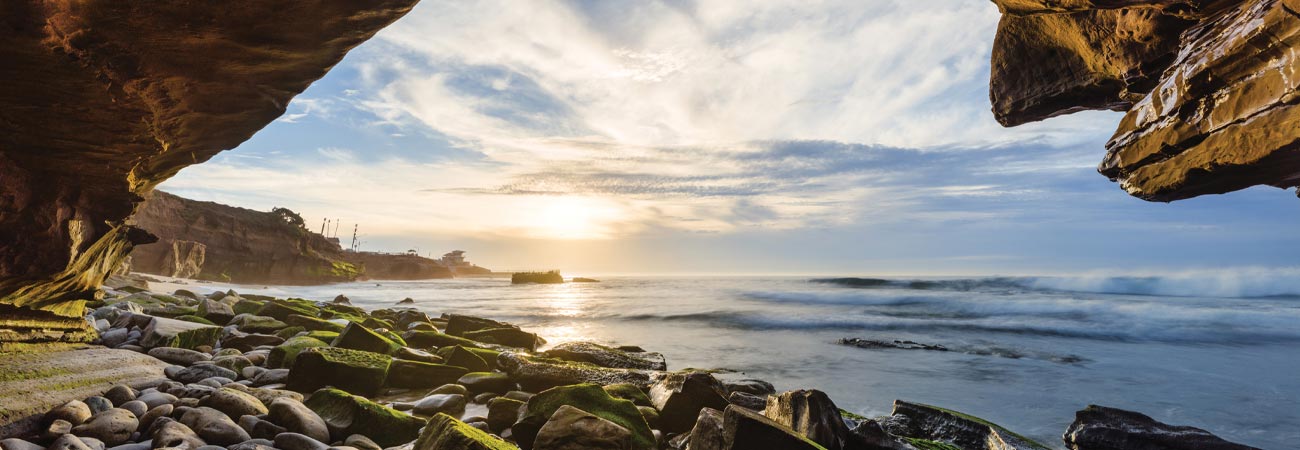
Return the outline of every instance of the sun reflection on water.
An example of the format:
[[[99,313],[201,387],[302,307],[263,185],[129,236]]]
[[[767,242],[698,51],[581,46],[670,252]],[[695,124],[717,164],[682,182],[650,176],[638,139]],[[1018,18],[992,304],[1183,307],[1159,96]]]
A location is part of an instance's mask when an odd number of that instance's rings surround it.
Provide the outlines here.
[[[545,311],[547,323],[539,328],[538,334],[546,338],[549,346],[557,343],[590,340],[585,325],[579,325],[575,319],[588,315],[587,307],[591,298],[583,286],[571,283],[565,283],[552,286],[545,296],[539,299],[539,303]]]

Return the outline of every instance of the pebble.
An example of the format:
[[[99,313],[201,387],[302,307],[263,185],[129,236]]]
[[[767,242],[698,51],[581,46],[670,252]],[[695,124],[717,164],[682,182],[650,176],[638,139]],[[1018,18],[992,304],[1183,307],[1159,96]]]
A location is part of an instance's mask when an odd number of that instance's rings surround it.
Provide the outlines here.
[[[103,397],[109,400],[115,405],[120,405],[135,400],[137,396],[135,390],[128,386],[119,384],[114,386],[103,394]]]
[[[384,450],[376,443],[364,435],[354,434],[349,436],[344,440],[343,445],[353,447],[359,450]]]
[[[113,403],[106,398],[101,396],[93,396],[84,400],[84,402],[89,408],[92,415],[111,409],[114,407]]]
[[[21,439],[13,438],[0,440],[0,450],[43,450],[44,447]]]
[[[267,420],[265,420],[253,415],[244,415],[239,418],[238,423],[251,437],[255,439],[259,438],[272,439],[278,434],[287,432],[288,430]]]
[[[211,355],[193,350],[181,348],[167,347],[158,347],[152,349],[147,352],[148,355],[166,362],[179,365],[188,366],[200,361],[207,361],[211,359]]]
[[[187,448],[194,449],[206,444],[191,428],[177,421],[170,418],[159,418],[152,432],[152,444],[154,448]]]
[[[203,405],[216,409],[233,418],[249,415],[253,416],[267,414],[268,410],[263,403],[251,394],[228,388],[221,388],[214,392],[202,401]]]
[[[63,420],[73,425],[78,425],[85,422],[93,415],[89,407],[86,403],[79,400],[73,400],[56,407],[47,412],[43,419],[47,422],[51,422],[55,420]]]
[[[132,400],[120,404],[119,408],[129,411],[136,417],[142,417],[149,409],[146,403],[136,400]]]
[[[444,413],[458,418],[465,410],[466,406],[466,401],[465,396],[458,394],[434,394],[415,402],[413,409],[416,414],[425,415],[434,415],[438,413]]]
[[[276,448],[283,450],[327,450],[330,446],[305,435],[296,433],[281,433],[275,437],[274,442]]]
[[[73,427],[71,423],[65,420],[57,419],[50,422],[46,427],[42,434],[43,439],[54,439],[62,435],[70,433]]]
[[[53,443],[46,447],[46,450],[94,450],[84,443],[81,439],[74,435],[70,434],[64,434],[56,439],[55,439]]]
[[[299,433],[320,441],[325,441],[329,439],[330,433],[325,421],[316,413],[301,403],[287,398],[274,400],[269,408],[268,419],[294,433]]]
[[[139,422],[136,416],[128,410],[119,408],[114,408],[94,415],[86,422],[73,428],[72,433],[81,437],[92,437],[102,441],[109,446],[115,446],[125,443],[138,428]]]
[[[143,402],[151,409],[164,405],[170,405],[175,403],[179,400],[176,396],[162,392],[152,392],[148,393],[145,393],[138,397],[137,400]]]
[[[173,380],[183,383],[196,383],[207,378],[216,377],[222,377],[230,379],[239,377],[234,371],[211,364],[205,364],[203,365],[196,365],[188,367],[170,366],[164,370],[166,375]]]
[[[227,450],[275,450],[273,441],[266,439],[261,439],[255,438],[253,439],[227,447]]]
[[[224,413],[209,407],[199,407],[187,410],[181,417],[181,423],[187,425],[201,438],[206,442],[219,445],[233,445],[251,439],[247,432],[240,427]]]
[[[174,408],[171,404],[163,404],[147,411],[144,415],[140,416],[140,430],[147,430],[151,429],[154,422],[159,418],[168,416],[173,412]]]

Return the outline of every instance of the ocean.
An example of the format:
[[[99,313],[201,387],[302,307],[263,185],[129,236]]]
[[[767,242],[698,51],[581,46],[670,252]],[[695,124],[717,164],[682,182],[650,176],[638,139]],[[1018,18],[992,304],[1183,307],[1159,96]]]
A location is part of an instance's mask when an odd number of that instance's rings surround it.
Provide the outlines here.
[[[1053,447],[1063,448],[1060,438],[1077,411],[1090,403],[1139,411],[1167,423],[1196,426],[1233,441],[1268,449],[1295,448],[1300,439],[1300,283],[1287,278],[1153,277],[842,278],[790,277],[606,277],[601,282],[554,285],[511,285],[508,279],[481,278],[425,281],[377,281],[307,287],[232,287],[247,292],[327,301],[342,293],[366,309],[389,307],[409,296],[428,314],[461,313],[511,321],[555,343],[578,340],[639,346],[666,354],[670,369],[698,368],[731,370],[728,376],[767,379],[780,389],[814,388],[826,391],[841,408],[867,416],[887,415],[895,398],[938,405],[983,417]],[[837,343],[845,338],[942,346],[944,350],[854,347]],[[206,284],[190,286],[203,293],[226,286]]]

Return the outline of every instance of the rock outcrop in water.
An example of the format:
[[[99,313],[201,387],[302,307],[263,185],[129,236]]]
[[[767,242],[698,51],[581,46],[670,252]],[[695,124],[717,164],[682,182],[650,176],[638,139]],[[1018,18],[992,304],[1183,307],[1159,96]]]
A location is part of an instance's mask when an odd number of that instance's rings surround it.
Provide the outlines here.
[[[136,246],[130,256],[132,270],[145,273],[252,284],[278,284],[301,285],[370,279],[401,280],[451,278],[451,272],[433,260],[417,256],[353,252],[345,252],[336,241],[287,222],[278,214],[183,198],[161,191],[154,191],[130,222],[157,236],[159,242]]]
[[[285,111],[288,101],[331,68],[351,49],[409,11],[417,0],[337,0],[242,2],[169,1],[156,2],[12,0],[0,6],[0,118],[0,260],[0,324],[7,331],[1,340],[84,340],[90,337],[78,319],[83,303],[133,246],[153,241],[149,234],[125,223],[143,196],[185,166],[205,161],[217,153],[236,146]]]
[[[1289,0],[1068,0],[994,0],[1003,12],[992,55],[990,96],[996,118],[1007,127],[1087,109],[1106,109],[1126,112],[1098,170],[1133,195],[1151,201],[1170,201],[1264,185],[1286,188],[1300,186],[1300,110],[1296,100],[1300,82],[1300,13],[1300,2]]]

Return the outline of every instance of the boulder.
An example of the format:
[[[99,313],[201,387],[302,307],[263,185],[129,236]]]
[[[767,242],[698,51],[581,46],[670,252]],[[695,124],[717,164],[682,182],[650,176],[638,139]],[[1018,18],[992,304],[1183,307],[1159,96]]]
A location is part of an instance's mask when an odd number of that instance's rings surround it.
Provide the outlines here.
[[[438,349],[438,354],[442,357],[447,365],[462,367],[471,372],[483,372],[491,370],[491,367],[485,360],[475,353],[462,346],[449,346]]]
[[[454,336],[462,336],[466,333],[480,330],[506,328],[519,328],[510,324],[489,319],[456,314],[451,314],[448,318],[444,333]]]
[[[334,347],[363,351],[387,355],[395,354],[402,346],[389,339],[358,323],[351,321],[331,344]]]
[[[426,348],[451,346],[480,347],[484,344],[472,340],[439,332],[435,330],[412,330],[404,333],[402,336],[409,346],[417,348]]]
[[[174,410],[174,406],[170,404],[164,404],[147,410],[145,414],[139,417],[139,430],[142,431],[151,429],[155,421],[161,418],[170,416]]]
[[[53,440],[54,441],[44,449],[48,450],[97,450],[88,445],[80,438],[72,434],[64,434]]]
[[[340,440],[352,434],[363,434],[372,438],[381,446],[388,447],[404,444],[416,438],[425,421],[410,415],[379,404],[359,396],[355,396],[334,388],[326,388],[314,392],[305,404],[309,408],[323,419],[335,439]]]
[[[310,317],[316,317],[320,315],[320,309],[310,302],[300,299],[277,299],[266,302],[258,311],[256,315],[270,317],[280,321],[288,320],[288,317],[295,314]]]
[[[117,407],[128,411],[138,418],[143,416],[149,409],[145,403],[137,400],[133,400],[124,403]]]
[[[196,449],[206,444],[189,426],[167,417],[158,419],[151,432],[152,448],[157,449],[161,448]]]
[[[326,386],[333,386],[358,394],[370,396],[377,394],[384,384],[392,359],[386,355],[342,348],[324,347],[312,347],[298,354],[288,379],[288,389],[300,392],[310,392]]]
[[[324,420],[314,411],[299,401],[282,397],[271,402],[268,411],[268,418],[276,424],[283,427],[288,431],[306,435],[323,442],[330,440],[330,431]]]
[[[765,410],[767,406],[767,398],[758,396],[744,392],[732,392],[728,397],[728,403],[761,412]]]
[[[162,392],[152,391],[154,392],[144,392],[136,399],[143,402],[151,409],[166,405],[171,405],[177,402],[179,400],[176,396]]]
[[[523,331],[516,327],[505,327],[501,328],[493,328],[474,331],[468,331],[462,334],[463,337],[477,341],[525,349],[531,352],[535,351],[537,347],[543,345],[547,342],[535,334]]]
[[[220,388],[202,400],[201,405],[210,407],[226,414],[232,418],[238,418],[245,415],[259,415],[268,413],[268,409],[259,399],[248,393],[229,388]]]
[[[134,389],[127,385],[122,384],[115,385],[101,396],[107,399],[115,405],[120,405],[136,399],[137,393]]]
[[[92,396],[84,399],[83,401],[89,408],[93,415],[113,408],[114,406],[112,402],[106,398],[101,396]]]
[[[279,319],[270,316],[249,314],[237,314],[228,324],[236,327],[240,331],[245,333],[262,334],[274,334],[289,326]]]
[[[571,406],[563,405],[554,413],[538,432],[532,448],[537,450],[632,450],[632,433],[624,427]]]
[[[445,362],[442,357],[426,351],[404,346],[394,354],[394,358],[411,361],[423,362],[441,364]]]
[[[182,348],[162,347],[157,347],[149,350],[147,354],[166,362],[179,365],[188,366],[200,361],[206,361],[211,360],[211,355],[192,350]]]
[[[721,380],[727,394],[741,392],[760,397],[765,397],[776,393],[775,387],[770,383],[762,380],[752,379],[743,379],[739,380]]]
[[[344,332],[345,326],[337,323],[312,317],[296,314],[290,314],[284,322],[291,326],[298,326],[310,331],[328,331],[338,333]]]
[[[487,403],[488,411],[487,422],[491,430],[498,434],[509,428],[517,421],[520,411],[524,404],[522,401],[504,397],[499,397],[491,399]]]
[[[140,343],[142,347],[148,348],[161,347],[173,347],[187,349],[195,349],[201,346],[215,347],[222,332],[222,328],[190,322],[160,317],[150,317],[148,325],[144,328]]]
[[[662,354],[653,352],[629,352],[610,347],[588,342],[569,342],[556,345],[541,354],[542,356],[569,361],[582,362],[610,368],[638,369],[662,371],[667,370],[666,360]]]
[[[44,450],[44,447],[37,444],[16,438],[9,438],[0,440],[0,450]]]
[[[933,406],[895,400],[892,415],[879,423],[891,435],[914,439],[947,442],[963,449],[1032,450],[1047,450],[1047,447],[992,423],[970,415]]]
[[[298,336],[282,341],[284,342],[272,349],[266,360],[266,366],[272,368],[291,368],[293,365],[299,353],[308,348],[317,347],[326,347],[330,344],[311,337],[303,336]]]
[[[457,380],[457,383],[465,386],[473,393],[486,393],[503,394],[514,389],[515,385],[508,374],[496,372],[472,372],[464,375]]]
[[[782,393],[768,398],[763,414],[773,421],[794,430],[829,450],[843,450],[851,448],[849,430],[838,408],[826,394],[817,390],[796,390]]]
[[[214,357],[212,360],[215,365],[231,370],[237,373],[242,373],[243,369],[254,365],[250,359],[241,355],[226,355]]]
[[[445,414],[438,414],[429,420],[428,424],[415,443],[413,450],[514,450],[515,446],[487,433]]]
[[[238,425],[245,430],[253,439],[274,439],[278,434],[288,432],[287,428],[277,425],[270,421],[251,415],[245,415],[238,418]]]
[[[748,409],[732,406],[727,406],[723,413],[723,431],[724,441],[721,449],[728,450],[771,449],[794,450],[825,450],[821,446],[794,431],[759,414]]]
[[[631,433],[631,448],[635,450],[653,450],[658,448],[656,438],[641,413],[631,401],[614,398],[598,385],[590,384],[581,384],[554,388],[538,393],[527,401],[517,423],[511,429],[517,443],[525,450],[531,449],[534,440],[545,423],[563,406],[571,406],[618,425]]]
[[[231,379],[237,378],[238,374],[231,370],[211,364],[203,364],[182,368],[178,366],[173,366],[166,369],[167,376],[173,380],[183,383],[197,383],[205,379],[216,377]]]
[[[190,428],[202,439],[207,443],[225,446],[236,444],[251,439],[247,432],[224,413],[212,408],[200,406],[196,408],[190,408],[181,415],[180,422]]]
[[[416,414],[432,416],[441,413],[458,417],[465,411],[467,402],[465,396],[460,394],[433,394],[417,401],[413,405],[413,410]]]
[[[708,372],[676,372],[664,374],[649,390],[649,396],[653,405],[660,411],[660,421],[661,429],[668,432],[686,432],[693,426],[701,410],[706,407],[721,410],[727,407],[724,389],[721,383]]]
[[[115,446],[126,442],[139,426],[139,421],[133,413],[124,409],[114,408],[96,414],[84,423],[71,429],[72,434],[82,437],[90,437],[102,441],[109,446]]]
[[[387,376],[386,385],[390,387],[403,388],[429,388],[455,382],[470,371],[458,366],[403,360],[394,360],[390,365]]]
[[[588,364],[533,357],[511,352],[502,352],[497,359],[498,366],[526,390],[535,392],[559,386],[588,383],[603,385],[626,383],[641,387],[648,387],[651,383],[651,376],[649,372],[632,369],[616,369],[600,367]]]
[[[725,447],[726,443],[724,428],[723,412],[712,408],[704,408],[700,413],[689,434],[688,443],[686,450],[719,450]]]
[[[221,345],[224,348],[237,349],[244,352],[248,352],[258,347],[268,345],[278,345],[286,341],[285,339],[269,334],[255,334],[238,331],[232,331],[222,338]]]
[[[635,385],[626,383],[620,383],[602,386],[611,396],[631,401],[638,406],[652,406],[651,400],[641,388]]]
[[[331,446],[304,435],[296,433],[281,433],[274,438],[275,448],[283,450],[327,450]]]
[[[347,437],[344,441],[344,445],[352,447],[359,450],[383,450],[377,443],[363,435],[358,434],[354,434]]]
[[[71,400],[48,411],[43,417],[42,422],[46,424],[50,423],[56,420],[63,420],[68,422],[74,426],[83,423],[93,415],[92,411],[86,403],[80,400]]]
[[[1199,428],[1164,424],[1140,413],[1095,405],[1090,405],[1076,413],[1076,417],[1062,439],[1070,450],[1257,450],[1253,447],[1229,442]]]
[[[229,322],[236,314],[232,306],[235,302],[227,303],[221,301],[206,299],[199,302],[197,309],[197,315],[202,317],[215,323],[224,324]]]

